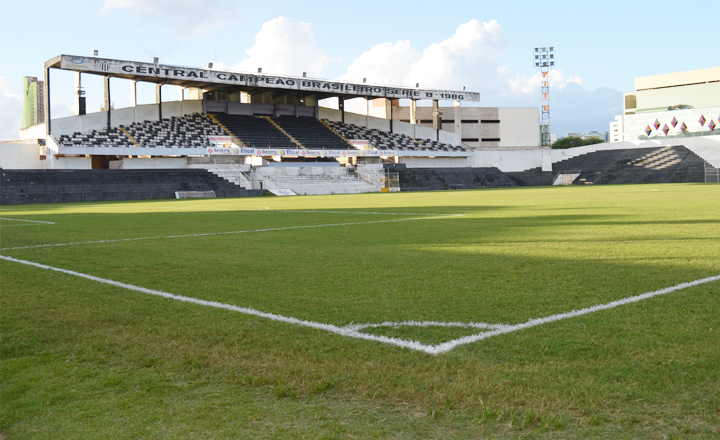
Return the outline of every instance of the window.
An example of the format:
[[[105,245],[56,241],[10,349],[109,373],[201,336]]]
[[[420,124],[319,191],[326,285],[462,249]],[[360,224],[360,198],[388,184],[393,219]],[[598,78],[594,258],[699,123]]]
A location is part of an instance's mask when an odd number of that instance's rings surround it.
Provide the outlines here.
[[[481,123],[500,123],[500,120],[481,120]]]
[[[477,138],[464,138],[463,137],[462,142],[479,142],[479,139]]]
[[[484,138],[483,137],[482,142],[500,142],[501,139],[499,138]]]
[[[467,119],[469,120],[462,120],[460,121],[464,124],[468,123],[472,123],[476,124],[480,121],[476,120],[471,120]]]

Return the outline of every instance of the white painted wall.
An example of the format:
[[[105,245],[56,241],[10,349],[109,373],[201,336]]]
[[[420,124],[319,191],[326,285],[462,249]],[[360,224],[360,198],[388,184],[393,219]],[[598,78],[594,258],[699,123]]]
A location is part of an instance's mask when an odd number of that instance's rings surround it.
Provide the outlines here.
[[[7,169],[42,169],[46,167],[44,161],[40,160],[39,147],[37,144],[8,143],[0,143],[0,168]]]
[[[469,161],[473,158],[437,158],[405,157],[398,158],[400,164],[405,164],[409,168],[463,168],[468,167]]]
[[[46,164],[45,168],[50,169],[92,169],[92,163],[90,157],[57,157],[53,155],[48,155],[46,160]]]
[[[540,138],[538,124],[539,111],[537,107],[521,108],[512,108],[500,107],[498,110],[498,115],[501,122],[499,127],[500,135],[500,148],[511,147],[533,147],[537,148],[540,144]]]
[[[46,127],[45,123],[41,123],[34,126],[29,127],[25,129],[21,129],[19,132],[19,140],[30,140],[45,139],[46,133]]]
[[[543,150],[539,149],[534,149],[530,150],[476,150],[474,157],[468,158],[469,166],[474,167],[496,167],[505,172],[523,171],[533,168],[541,167],[543,164]]]
[[[122,158],[122,169],[142,169],[165,168],[172,168],[174,169],[187,167],[187,158],[180,157],[178,158]]]

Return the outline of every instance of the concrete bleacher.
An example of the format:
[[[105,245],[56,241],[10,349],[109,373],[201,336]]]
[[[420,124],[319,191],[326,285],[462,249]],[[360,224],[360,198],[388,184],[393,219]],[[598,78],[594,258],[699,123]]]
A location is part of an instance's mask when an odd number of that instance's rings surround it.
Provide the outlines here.
[[[142,123],[133,123],[125,128],[139,146],[153,148],[169,146],[187,148],[203,148],[211,146],[207,136],[222,136],[226,135],[225,131],[207,116],[198,113],[179,117],[174,117],[160,121],[149,121]]]
[[[692,151],[682,146],[668,146],[662,147],[621,150],[611,150],[599,151],[578,156],[552,164],[555,175],[571,171],[578,171],[579,175],[572,184],[612,184],[635,183],[663,183],[704,182],[706,162]]]
[[[95,130],[84,133],[75,132],[71,135],[62,134],[57,141],[64,146],[113,147],[134,147],[157,148],[165,147],[182,148],[203,148],[211,146],[207,136],[221,136],[226,135],[224,130],[205,115],[197,113],[190,115],[167,118],[160,121],[147,121],[109,129]]]
[[[214,191],[217,197],[240,197],[261,195],[263,191],[246,189],[231,183],[205,170],[199,169],[138,169],[136,170],[0,170],[0,205],[8,205],[42,203],[164,199],[175,198],[175,191]]]
[[[354,148],[347,141],[331,130],[316,118],[303,116],[299,117],[291,116],[281,116],[273,119],[283,130],[295,139],[307,149],[320,150],[346,150]]]
[[[375,148],[383,150],[420,151],[467,151],[463,146],[455,146],[431,140],[421,139],[422,140],[414,139],[406,135],[387,132],[381,130],[362,127],[352,124],[347,124],[336,121],[325,120],[324,122],[346,139],[353,140],[368,140]]]
[[[497,168],[406,168],[401,165],[388,165],[387,169],[391,172],[398,172],[401,191],[415,191],[459,189],[513,187],[518,186],[511,178]]]
[[[353,172],[344,167],[323,167],[303,166],[301,167],[265,167],[257,169],[255,179],[261,181],[264,189],[272,190],[277,189],[289,189],[297,194],[305,195],[352,194],[359,193],[380,192],[380,180],[367,175],[363,176],[358,173]]]
[[[232,115],[225,113],[214,113],[213,116],[226,128],[250,148],[269,149],[296,149],[301,148],[275,126],[267,118],[248,115]]]

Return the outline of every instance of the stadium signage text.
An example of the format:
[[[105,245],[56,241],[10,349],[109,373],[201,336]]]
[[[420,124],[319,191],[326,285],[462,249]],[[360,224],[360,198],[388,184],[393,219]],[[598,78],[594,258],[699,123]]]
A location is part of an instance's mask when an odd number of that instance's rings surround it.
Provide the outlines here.
[[[208,147],[205,152],[209,155],[241,155],[262,156],[267,157],[271,156],[294,157],[377,157],[397,156],[397,151],[373,150],[315,150],[265,149],[243,148]]]
[[[230,72],[128,61],[66,55],[61,55],[61,69],[71,70],[104,75],[110,74],[137,79],[144,77],[155,80],[159,78],[182,81],[184,86],[188,86],[192,82],[198,82],[198,87],[202,88],[202,83],[215,83],[246,87],[260,87],[306,91],[331,94],[420,100],[425,99],[467,101],[480,101],[480,93],[461,91],[431,90],[425,89],[388,87],[332,81],[311,80],[309,79]]]

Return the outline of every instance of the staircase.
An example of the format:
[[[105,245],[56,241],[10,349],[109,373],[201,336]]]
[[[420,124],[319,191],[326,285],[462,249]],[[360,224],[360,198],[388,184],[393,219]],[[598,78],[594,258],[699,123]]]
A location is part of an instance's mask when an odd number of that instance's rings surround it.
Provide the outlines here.
[[[358,193],[379,192],[379,187],[368,182],[353,173],[348,172],[345,168],[328,168],[312,167],[278,168],[264,167],[256,169],[255,179],[261,181],[264,189],[289,189],[300,195],[354,194]]]

